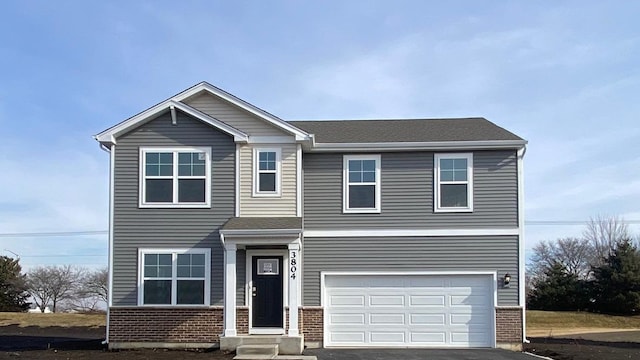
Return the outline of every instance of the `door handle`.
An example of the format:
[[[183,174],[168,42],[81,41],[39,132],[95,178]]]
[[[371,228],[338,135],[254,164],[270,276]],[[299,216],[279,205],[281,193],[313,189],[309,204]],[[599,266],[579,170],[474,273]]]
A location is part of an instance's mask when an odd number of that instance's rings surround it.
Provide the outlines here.
[[[255,286],[253,287],[252,288],[252,296],[255,297],[257,296],[256,290],[257,290]]]

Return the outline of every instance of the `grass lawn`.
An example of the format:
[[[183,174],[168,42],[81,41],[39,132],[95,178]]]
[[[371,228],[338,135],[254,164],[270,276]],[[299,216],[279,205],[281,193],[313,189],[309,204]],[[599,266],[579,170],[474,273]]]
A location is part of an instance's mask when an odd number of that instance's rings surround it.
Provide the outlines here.
[[[52,326],[67,327],[83,327],[96,328],[101,326],[105,326],[106,314],[80,314],[58,313],[50,313],[46,314],[40,313],[28,313],[6,312],[0,312],[0,326],[15,325],[22,327],[34,326],[39,327],[48,327]]]
[[[527,336],[549,336],[585,332],[602,332],[626,329],[640,329],[640,316],[616,316],[590,313],[586,312],[565,312],[537,311],[529,310],[527,313]]]

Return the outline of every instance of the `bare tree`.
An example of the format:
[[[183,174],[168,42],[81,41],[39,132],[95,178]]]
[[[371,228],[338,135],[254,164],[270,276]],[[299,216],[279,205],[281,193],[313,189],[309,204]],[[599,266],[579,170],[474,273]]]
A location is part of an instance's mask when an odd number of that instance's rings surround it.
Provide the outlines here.
[[[79,281],[83,275],[85,269],[72,267],[71,265],[64,265],[60,266],[54,266],[38,267],[33,269],[27,273],[27,285],[29,294],[32,296],[37,306],[44,312],[46,306],[52,304],[52,311],[55,313],[59,302],[71,298],[77,288]]]
[[[560,264],[566,269],[569,274],[572,274],[584,279],[589,276],[590,264],[592,249],[590,243],[584,239],[569,237],[565,238],[561,238],[555,241],[543,241],[537,244],[533,249],[533,254],[531,258],[531,263],[529,267],[530,279],[541,278],[547,270],[552,268],[556,264]]]
[[[591,260],[591,266],[599,266],[603,264],[604,259],[612,254],[616,244],[625,239],[631,238],[628,227],[623,218],[616,216],[604,216],[600,215],[590,218],[583,233],[583,237],[591,245],[593,253]]]
[[[68,306],[73,310],[84,312],[100,311],[102,305],[106,306],[108,299],[108,272],[107,268],[101,268],[93,271],[85,271],[81,279],[72,299],[70,299]]]

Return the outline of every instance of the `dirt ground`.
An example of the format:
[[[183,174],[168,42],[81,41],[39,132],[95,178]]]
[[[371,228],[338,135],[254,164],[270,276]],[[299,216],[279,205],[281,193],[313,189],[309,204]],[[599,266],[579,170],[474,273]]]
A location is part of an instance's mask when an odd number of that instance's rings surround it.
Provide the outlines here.
[[[555,360],[621,360],[640,359],[640,331],[626,331],[619,331],[593,332],[577,334],[565,334],[552,337],[530,337],[531,344],[525,344],[525,350],[534,354],[549,357]]]
[[[226,354],[217,350],[211,351],[164,350],[160,349],[117,351],[107,351],[101,343],[104,336],[104,327],[95,328],[79,327],[20,327],[16,325],[0,326],[0,359],[89,359],[93,360],[130,359],[136,360],[149,359],[190,359],[229,360],[233,358],[233,354]],[[530,337],[531,343],[525,346],[525,351],[559,360],[619,360],[640,359],[640,331],[610,332],[556,335],[552,337]]]
[[[0,359],[87,359],[97,360],[126,359],[140,360],[147,359],[193,359],[228,360],[233,358],[234,354],[226,354],[217,350],[210,351],[165,350],[159,349],[116,351],[107,351],[101,343],[104,338],[105,331],[104,327],[95,328],[77,327],[21,327],[14,325],[0,326]]]

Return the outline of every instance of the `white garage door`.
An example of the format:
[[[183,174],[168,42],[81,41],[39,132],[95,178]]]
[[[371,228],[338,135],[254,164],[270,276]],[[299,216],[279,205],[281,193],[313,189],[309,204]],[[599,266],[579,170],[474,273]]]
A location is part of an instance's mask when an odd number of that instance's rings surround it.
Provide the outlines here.
[[[325,347],[365,347],[370,346],[397,347],[492,347],[494,342],[493,277],[489,275],[325,275]]]

